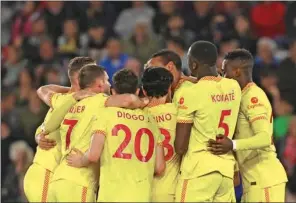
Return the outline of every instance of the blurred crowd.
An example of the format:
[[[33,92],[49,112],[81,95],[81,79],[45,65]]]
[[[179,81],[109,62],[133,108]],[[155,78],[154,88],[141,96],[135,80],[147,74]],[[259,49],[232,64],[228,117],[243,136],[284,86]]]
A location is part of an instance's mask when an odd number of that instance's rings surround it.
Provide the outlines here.
[[[67,76],[67,65],[70,59],[76,56],[90,56],[97,60],[97,63],[105,67],[110,79],[117,70],[124,68],[132,69],[136,74],[140,76],[144,66],[150,55],[162,48],[167,48],[179,54],[183,62],[183,71],[185,75],[191,75],[187,65],[186,53],[191,43],[197,40],[208,40],[213,42],[217,45],[219,52],[217,67],[221,68],[223,57],[226,53],[236,48],[241,47],[250,50],[256,60],[253,73],[254,81],[265,90],[273,106],[274,112],[274,136],[279,157],[285,166],[290,180],[288,187],[291,194],[296,196],[296,119],[295,115],[296,109],[296,2],[237,2],[233,1],[225,2],[173,2],[169,1],[149,2],[136,1],[130,2],[111,2],[93,1],[73,2],[51,1],[34,2],[30,1],[20,2],[1,1],[1,142],[1,187],[2,201],[26,201],[23,192],[22,182],[24,174],[32,161],[36,145],[34,138],[36,128],[41,124],[48,109],[39,99],[36,93],[36,88],[48,84],[70,85]]]

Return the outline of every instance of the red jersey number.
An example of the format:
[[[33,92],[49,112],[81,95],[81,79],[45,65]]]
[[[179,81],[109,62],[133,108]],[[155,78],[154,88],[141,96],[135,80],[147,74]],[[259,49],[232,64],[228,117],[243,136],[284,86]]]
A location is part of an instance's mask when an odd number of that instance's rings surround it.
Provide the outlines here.
[[[171,159],[174,153],[174,149],[172,145],[170,144],[171,136],[168,130],[161,128],[160,129],[161,134],[165,137],[163,138],[165,138],[162,143],[163,147],[167,149],[167,153],[165,155],[165,161],[167,161]]]
[[[68,149],[71,141],[71,137],[72,131],[76,124],[77,124],[78,120],[76,120],[64,119],[63,123],[64,125],[68,125],[69,126],[66,134],[66,150]]]
[[[229,135],[229,128],[228,124],[224,122],[224,118],[227,116],[230,116],[231,114],[231,110],[222,110],[219,123],[218,127],[221,128],[225,129],[224,130],[224,135],[227,136]]]
[[[135,154],[138,160],[142,162],[147,162],[151,159],[152,155],[153,155],[155,142],[153,134],[149,129],[145,128],[142,128],[137,131],[135,138],[134,144],[134,148]],[[128,145],[131,140],[132,135],[131,131],[126,125],[122,124],[117,124],[112,130],[112,136],[118,136],[118,131],[122,130],[125,134],[125,138],[116,151],[113,155],[114,158],[129,159],[133,158],[131,153],[125,153],[123,152],[124,150]],[[141,139],[144,134],[149,137],[148,147],[148,151],[146,155],[143,155],[141,151]]]

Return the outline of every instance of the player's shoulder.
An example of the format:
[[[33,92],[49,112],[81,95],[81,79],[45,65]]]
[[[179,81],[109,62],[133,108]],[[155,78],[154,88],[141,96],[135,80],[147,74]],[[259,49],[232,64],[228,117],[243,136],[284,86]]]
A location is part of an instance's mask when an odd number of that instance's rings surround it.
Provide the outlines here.
[[[239,84],[236,80],[228,78],[222,77],[221,76],[221,81],[226,84],[230,86],[228,87],[234,88],[240,91],[241,91],[240,85]]]
[[[146,107],[145,110],[146,110],[150,113],[154,115],[166,113],[175,114],[177,113],[177,109],[174,103],[164,103],[166,104],[161,104],[156,106],[150,107]]]
[[[242,91],[242,105],[259,105],[261,104],[266,105],[270,105],[270,103],[267,97],[267,96],[263,90],[254,83],[249,83]]]
[[[63,102],[70,97],[72,97],[73,93],[53,93],[50,98],[51,101],[50,102],[52,106],[53,107],[57,106]]]

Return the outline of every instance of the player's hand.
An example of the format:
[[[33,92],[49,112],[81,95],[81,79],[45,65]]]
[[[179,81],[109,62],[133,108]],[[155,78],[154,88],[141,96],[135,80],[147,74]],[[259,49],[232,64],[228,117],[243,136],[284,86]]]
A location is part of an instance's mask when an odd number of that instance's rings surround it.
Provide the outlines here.
[[[44,150],[48,150],[56,146],[56,142],[55,140],[46,138],[47,134],[41,133],[38,136],[37,134],[37,138],[36,140],[39,147]]]
[[[79,101],[85,98],[90,97],[96,95],[95,93],[87,90],[81,90],[73,94],[73,96],[76,101]]]
[[[145,108],[149,103],[149,99],[145,97],[144,98],[140,98],[140,102],[141,100],[140,104],[140,108]]]
[[[232,150],[233,148],[233,144],[231,139],[230,139],[226,136],[220,134],[216,136],[216,140],[214,140],[210,139],[208,142],[208,150],[212,153],[216,155],[220,155],[225,154]]]
[[[74,167],[79,168],[83,167],[83,159],[84,153],[79,150],[75,148],[73,148],[71,152],[67,157],[66,160],[67,158],[67,164],[70,166]]]

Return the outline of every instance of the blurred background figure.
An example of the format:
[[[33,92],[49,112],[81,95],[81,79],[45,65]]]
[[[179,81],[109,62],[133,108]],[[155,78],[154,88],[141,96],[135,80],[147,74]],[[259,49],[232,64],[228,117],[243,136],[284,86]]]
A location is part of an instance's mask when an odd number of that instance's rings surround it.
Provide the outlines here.
[[[18,141],[13,143],[12,143],[9,149],[9,155],[11,162],[12,163],[5,167],[7,167],[7,174],[3,177],[1,178],[4,178],[2,188],[2,201],[13,202],[22,202],[26,201],[26,198],[23,189],[23,184],[24,176],[28,168],[32,162],[33,160],[33,153],[32,149],[28,146],[26,142],[22,141]]]
[[[255,83],[263,88],[271,102],[274,115],[274,137],[278,155],[283,162],[287,163],[286,167],[289,174],[288,198],[292,199],[296,197],[294,152],[293,129],[296,110],[296,2],[257,2],[221,1],[217,2],[195,1],[160,1],[156,2],[138,1],[123,2],[101,1],[14,1],[1,1],[1,126],[2,178],[7,172],[7,167],[14,168],[17,161],[10,160],[9,149],[14,142],[21,140],[34,151],[35,150],[34,133],[36,126],[41,123],[47,108],[34,93],[39,86],[49,84],[56,84],[69,85],[67,74],[67,67],[70,59],[75,56],[90,56],[106,69],[110,79],[116,71],[125,68],[131,69],[140,77],[143,70],[143,66],[154,52],[166,48],[177,53],[182,59],[182,70],[185,75],[190,75],[187,63],[187,51],[192,42],[198,40],[209,40],[217,44],[219,56],[216,66],[221,69],[223,58],[227,52],[240,47],[247,49],[253,54],[255,61],[253,74]],[[25,201],[22,197],[18,182],[19,172],[8,169],[12,178],[7,188],[16,188],[16,190],[4,189],[3,177],[1,183],[3,198],[13,201]]]

